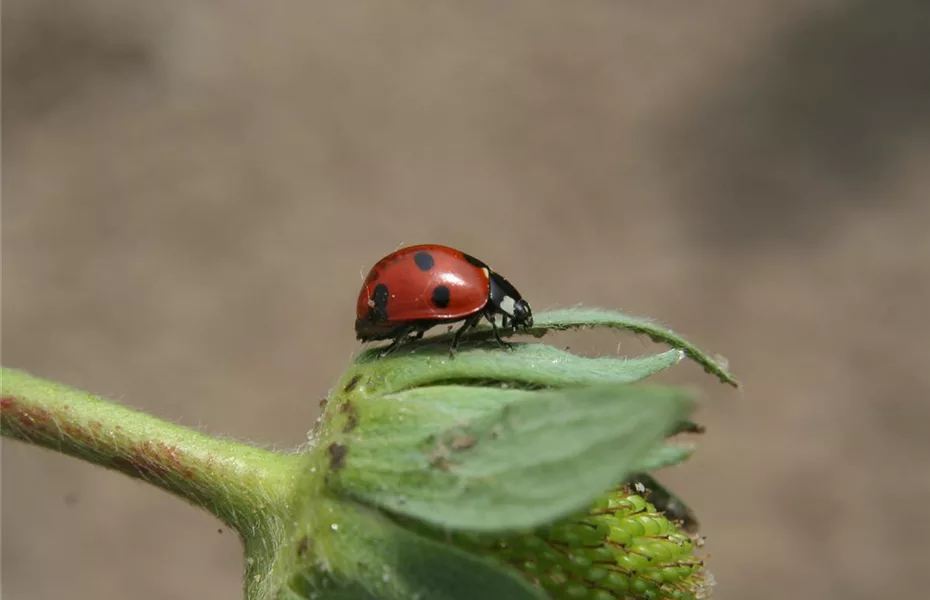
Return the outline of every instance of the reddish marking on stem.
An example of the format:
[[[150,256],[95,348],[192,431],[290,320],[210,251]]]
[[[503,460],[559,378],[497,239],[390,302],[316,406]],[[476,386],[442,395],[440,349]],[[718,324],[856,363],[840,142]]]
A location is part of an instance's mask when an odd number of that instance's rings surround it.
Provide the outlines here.
[[[182,460],[182,453],[177,447],[158,441],[145,441],[131,447],[129,454],[123,457],[117,457],[110,463],[113,467],[130,475],[149,480],[154,479],[163,479],[172,475],[179,476],[189,479],[193,477],[193,473],[191,469],[184,467]]]
[[[54,438],[62,440],[66,437],[78,443],[90,446],[95,445],[95,438],[89,431],[80,425],[67,422],[67,420],[56,420],[52,413],[44,409],[29,406],[16,398],[6,397],[1,400],[5,415],[11,422],[18,421],[22,433],[28,437],[33,438],[37,436]]]
[[[135,478],[146,479],[145,472],[141,469],[129,458],[115,457],[110,461],[109,466],[113,469]]]
[[[79,425],[70,423],[66,420],[57,420],[52,413],[44,409],[29,405],[21,400],[14,398],[3,398],[4,418],[10,425],[14,425],[19,431],[19,435],[27,439],[39,439],[44,438],[55,439],[61,442],[68,440],[91,447],[95,445],[94,437],[85,429]]]
[[[82,443],[89,444],[93,442],[93,438],[88,433],[88,432],[81,427],[77,425],[65,423],[61,425],[61,430],[68,436],[73,439]]]
[[[55,420],[51,412],[44,409],[26,406],[18,398],[3,396],[0,401],[5,421],[18,422],[23,434],[31,438],[42,436],[61,439],[66,437],[75,442],[103,455],[101,462],[130,476],[149,480],[166,478],[172,476],[189,479],[193,478],[193,470],[184,464],[183,451],[173,445],[158,441],[145,441],[130,445],[129,450],[120,456],[108,457],[126,444],[125,438],[111,435],[108,443],[102,445],[103,424],[99,421],[91,421],[84,425]],[[122,430],[117,424],[113,429]]]
[[[16,405],[17,417],[23,426],[37,433],[41,433],[55,435],[58,431],[50,413],[43,409],[34,407],[30,409],[29,408],[23,409],[20,405]]]

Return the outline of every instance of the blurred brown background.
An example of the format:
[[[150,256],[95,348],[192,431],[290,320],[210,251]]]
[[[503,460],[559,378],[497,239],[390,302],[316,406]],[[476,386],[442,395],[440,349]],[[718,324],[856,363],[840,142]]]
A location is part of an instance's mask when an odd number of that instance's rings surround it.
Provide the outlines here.
[[[925,596],[930,492],[930,160],[930,4],[923,0],[633,2],[621,0],[338,2],[10,0],[3,14],[3,363],[112,397],[180,423],[281,448],[303,442],[322,397],[355,351],[352,310],[363,270],[399,245],[430,241],[466,248],[508,275],[538,310],[584,302],[657,318],[729,360],[746,388],[734,394],[688,364],[665,379],[700,383],[708,396],[700,417],[710,429],[691,464],[661,477],[690,500],[701,516],[721,599],[881,599]],[[240,598],[241,560],[237,538],[208,516],[140,483],[45,451],[3,444],[3,594],[4,600]],[[655,347],[631,336],[593,333],[572,336],[573,350],[638,355]]]

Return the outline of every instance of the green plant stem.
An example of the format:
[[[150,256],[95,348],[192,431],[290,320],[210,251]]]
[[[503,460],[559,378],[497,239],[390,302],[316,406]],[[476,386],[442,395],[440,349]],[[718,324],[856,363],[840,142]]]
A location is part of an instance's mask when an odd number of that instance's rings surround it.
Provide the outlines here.
[[[302,461],[301,455],[277,453],[232,440],[216,438],[65,386],[37,378],[17,370],[0,367],[0,430],[3,436],[43,447],[118,471],[168,491],[210,512],[236,531],[247,541],[260,531],[273,527],[285,516]]]

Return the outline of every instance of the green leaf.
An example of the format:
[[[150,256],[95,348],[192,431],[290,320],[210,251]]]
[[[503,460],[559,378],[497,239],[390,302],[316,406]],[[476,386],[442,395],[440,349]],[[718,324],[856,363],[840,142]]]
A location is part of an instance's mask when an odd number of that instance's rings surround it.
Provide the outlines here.
[[[605,309],[576,307],[572,308],[545,311],[534,314],[534,325],[528,332],[539,337],[550,331],[585,328],[602,327],[626,330],[649,336],[655,342],[667,344],[674,348],[682,350],[688,357],[702,366],[706,372],[715,375],[720,381],[739,388],[739,383],[728,370],[722,359],[715,359],[675,332],[649,319],[627,315],[623,313]],[[494,337],[489,323],[481,323],[468,337],[472,340],[487,340]],[[419,346],[450,340],[452,333],[446,333],[428,339]],[[377,355],[377,349],[362,353],[359,360],[366,361],[373,360]]]
[[[327,516],[326,526],[317,530],[311,541],[316,557],[303,563],[294,563],[291,572],[285,579],[288,583],[278,596],[280,600],[314,599],[325,600],[409,600],[415,598],[426,600],[545,600],[547,596],[529,583],[518,573],[493,559],[479,556],[438,540],[430,539],[400,525],[374,510],[351,502],[328,500],[313,509]]]
[[[659,354],[632,358],[593,358],[581,357],[548,345],[540,344],[514,344],[513,351],[503,352],[497,347],[468,349],[460,352],[452,359],[449,355],[448,344],[411,345],[375,362],[368,352],[359,357],[356,367],[346,374],[346,382],[363,372],[365,380],[358,387],[372,394],[387,393],[410,388],[441,383],[480,383],[489,381],[527,388],[560,387],[636,382],[677,364],[684,357],[681,350],[671,350]]]
[[[713,358],[673,331],[649,319],[631,316],[615,311],[596,308],[574,308],[546,311],[534,317],[534,332],[543,334],[548,331],[593,327],[605,327],[628,330],[635,333],[649,336],[653,341],[667,344],[682,351],[690,358],[702,366],[707,372],[716,376],[720,381],[739,388],[739,383],[727,369],[723,361]]]
[[[407,437],[414,443],[423,437],[425,431],[430,433],[452,427],[484,415],[495,413],[502,405],[527,398],[527,390],[499,389],[489,388],[485,391],[472,387],[452,385],[441,385],[413,389],[383,397],[373,402],[363,402],[356,405],[355,411],[361,408],[364,414],[357,416],[356,426],[350,434],[341,439],[341,443],[354,444],[353,440],[363,440],[368,447],[380,445],[391,446],[398,444],[398,438]],[[635,469],[647,471],[677,464],[688,458],[694,451],[694,446],[678,445],[659,445],[645,457]],[[689,429],[695,426],[689,420],[683,420],[668,433],[675,434],[681,428]]]
[[[672,445],[665,444],[656,448],[643,458],[641,462],[632,467],[634,470],[646,472],[660,469],[666,467],[678,465],[688,459],[695,452],[694,446]]]
[[[672,388],[632,385],[611,385],[538,392],[477,388],[470,390],[480,409],[470,416],[452,414],[459,421],[440,429],[399,424],[394,436],[356,435],[348,441],[347,453],[329,482],[335,489],[385,509],[446,528],[488,532],[522,530],[546,523],[585,507],[598,494],[619,482],[661,446],[666,435],[690,414],[693,403],[688,392]],[[423,391],[357,401],[360,416],[377,409],[389,413],[408,403],[425,403]],[[446,395],[436,395],[432,401],[442,410],[447,406]],[[466,396],[460,392],[455,405],[463,406]],[[404,418],[411,418],[416,410],[408,406]],[[500,404],[490,409],[493,397]]]
[[[525,390],[503,389],[450,385],[416,388],[380,397],[355,401],[355,411],[360,414],[357,427],[342,441],[354,447],[360,444],[371,446],[381,445],[392,446],[398,444],[403,437],[409,443],[418,443],[427,436],[486,415],[497,414],[503,405],[532,397],[533,393]],[[356,460],[360,460],[356,452]]]

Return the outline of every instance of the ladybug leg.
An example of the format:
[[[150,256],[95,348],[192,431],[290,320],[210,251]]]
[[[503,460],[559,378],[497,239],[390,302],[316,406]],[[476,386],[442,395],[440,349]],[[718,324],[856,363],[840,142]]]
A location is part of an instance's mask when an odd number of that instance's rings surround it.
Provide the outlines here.
[[[454,356],[457,350],[457,347],[461,338],[465,331],[474,327],[479,321],[482,315],[478,313],[478,315],[473,316],[466,319],[463,324],[455,333],[452,340],[450,348],[450,357]]]
[[[399,332],[390,345],[386,347],[379,353],[379,357],[383,358],[391,353],[404,343],[408,338],[409,334],[413,331],[414,327],[410,326]],[[424,331],[420,331],[413,339],[418,339],[423,336]]]
[[[483,316],[491,323],[494,336],[496,340],[500,345],[502,347],[509,350],[514,350],[514,345],[504,341],[501,337],[499,329],[496,322],[494,313],[488,312]],[[507,317],[505,315],[502,319],[502,326],[507,327],[506,320],[507,322]]]

